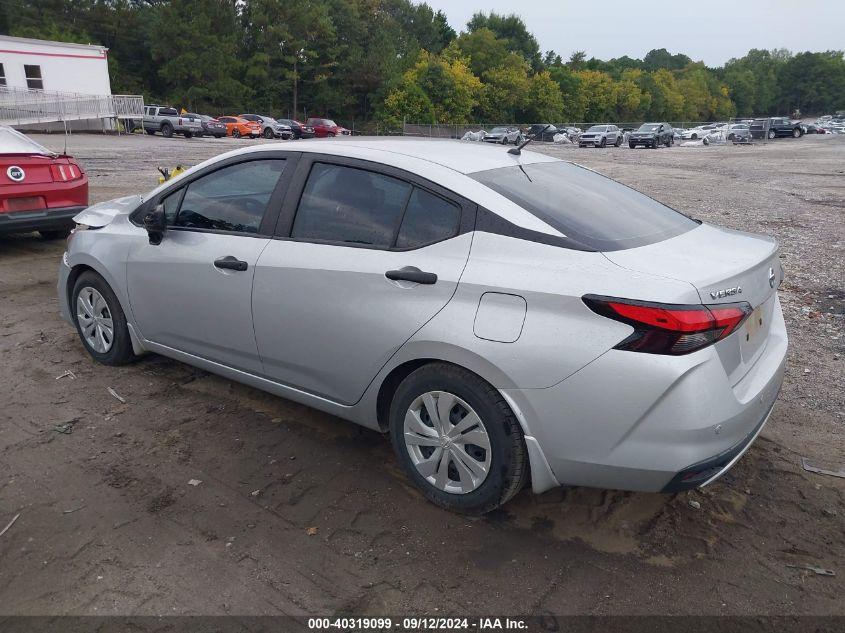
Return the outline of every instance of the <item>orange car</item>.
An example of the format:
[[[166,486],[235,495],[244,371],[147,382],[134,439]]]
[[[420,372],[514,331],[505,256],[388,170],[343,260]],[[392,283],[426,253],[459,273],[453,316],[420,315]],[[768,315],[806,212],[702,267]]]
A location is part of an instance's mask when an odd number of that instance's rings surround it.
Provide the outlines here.
[[[237,138],[244,137],[258,137],[261,132],[261,127],[260,123],[247,120],[237,116],[226,115],[217,117],[219,121],[225,124],[227,129],[227,135]]]

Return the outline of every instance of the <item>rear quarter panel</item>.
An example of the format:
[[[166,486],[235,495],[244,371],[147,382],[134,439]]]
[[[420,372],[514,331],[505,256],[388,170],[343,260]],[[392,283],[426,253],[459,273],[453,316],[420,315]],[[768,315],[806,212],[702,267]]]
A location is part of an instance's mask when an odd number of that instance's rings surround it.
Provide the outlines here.
[[[411,338],[401,355],[438,358],[446,350],[452,357],[443,359],[458,363],[479,374],[498,388],[544,388],[557,384],[604,353],[632,332],[632,327],[599,316],[586,307],[580,297],[590,293],[655,301],[685,303],[698,301],[698,294],[690,284],[624,270],[610,262],[600,253],[577,251],[484,232],[475,232],[469,260],[454,297],[442,311]],[[482,295],[489,292],[520,296],[526,300],[526,314],[521,332],[514,342],[500,342],[479,338],[473,328]]]

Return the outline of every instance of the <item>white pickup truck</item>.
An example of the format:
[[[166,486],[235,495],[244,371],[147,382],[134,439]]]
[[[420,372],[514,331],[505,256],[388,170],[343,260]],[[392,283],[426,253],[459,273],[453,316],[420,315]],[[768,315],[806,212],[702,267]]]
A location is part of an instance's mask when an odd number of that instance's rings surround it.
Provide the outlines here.
[[[181,114],[173,107],[150,104],[144,107],[143,128],[147,133],[152,135],[158,132],[169,139],[174,134],[183,134],[187,139],[195,135],[202,136],[203,131],[201,119],[196,115],[190,114]]]

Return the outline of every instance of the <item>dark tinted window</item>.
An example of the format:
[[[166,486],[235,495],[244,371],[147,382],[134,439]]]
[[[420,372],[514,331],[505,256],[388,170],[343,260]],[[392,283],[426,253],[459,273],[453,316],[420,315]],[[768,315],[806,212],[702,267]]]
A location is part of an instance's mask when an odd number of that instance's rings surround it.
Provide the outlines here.
[[[175,221],[183,191],[182,188],[164,198],[161,203],[164,208],[167,225],[173,225]]]
[[[273,191],[285,166],[285,159],[270,159],[252,161],[228,166],[191,182],[188,186],[174,225],[179,227],[211,229],[252,233],[257,232]]]
[[[441,198],[420,189],[414,189],[407,207],[397,238],[396,246],[400,248],[413,248],[443,240],[456,235],[460,225],[461,211],[460,207]]]
[[[391,246],[411,189],[409,184],[401,180],[384,175],[360,169],[336,165],[316,163],[312,168],[297,210],[292,232],[294,238],[356,243],[385,247]]]
[[[524,208],[568,237],[596,250],[607,251],[636,247],[667,239],[685,232],[697,226],[695,221],[622,184],[583,168],[564,162],[550,162],[530,165],[508,167],[474,173],[470,176]]]

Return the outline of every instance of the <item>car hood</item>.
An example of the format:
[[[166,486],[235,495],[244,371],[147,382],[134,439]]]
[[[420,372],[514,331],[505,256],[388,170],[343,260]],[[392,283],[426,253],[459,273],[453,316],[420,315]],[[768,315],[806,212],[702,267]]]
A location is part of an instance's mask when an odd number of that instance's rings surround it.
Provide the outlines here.
[[[99,203],[88,207],[83,211],[73,217],[74,223],[95,227],[103,227],[108,225],[118,216],[122,214],[128,214],[135,210],[142,201],[141,196],[136,194]]]

